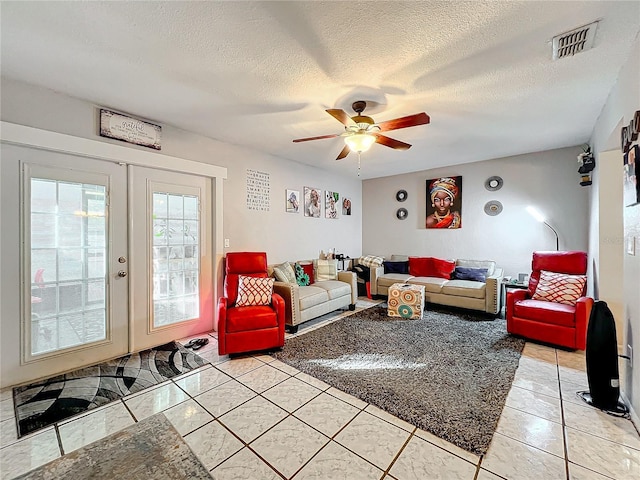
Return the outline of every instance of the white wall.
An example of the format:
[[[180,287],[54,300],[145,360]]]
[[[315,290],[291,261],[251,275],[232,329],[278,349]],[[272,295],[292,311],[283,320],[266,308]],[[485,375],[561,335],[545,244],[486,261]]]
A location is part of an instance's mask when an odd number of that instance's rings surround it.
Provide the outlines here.
[[[606,155],[603,164],[618,170],[618,182],[613,181],[600,184],[599,201],[600,210],[591,212],[591,221],[596,224],[608,214],[616,217],[615,232],[609,233],[600,229],[599,247],[600,253],[600,289],[618,289],[623,292],[623,324],[622,331],[618,330],[617,335],[623,338],[621,346],[631,345],[635,351],[632,367],[625,361],[621,361],[621,389],[631,404],[636,425],[640,420],[640,321],[640,205],[624,207],[621,194],[623,185],[622,163],[623,159],[618,140],[616,146],[617,158]],[[640,35],[632,47],[628,61],[619,74],[617,83],[611,92],[594,128],[592,143],[598,153],[611,149],[613,140],[620,138],[620,127],[628,125],[636,110],[640,110]],[[610,250],[610,258],[622,260],[622,271],[605,275],[605,260],[602,254],[603,250]],[[625,254],[625,241],[635,236],[635,255]],[[606,239],[612,237],[617,240],[609,243]],[[617,161],[617,166],[609,162]],[[618,279],[623,278],[622,285]],[[610,199],[615,199],[612,205]]]
[[[588,194],[590,187],[581,187],[576,156],[582,151],[579,146],[504,158],[377,179],[363,181],[363,253],[387,256],[394,254],[422,255],[449,258],[492,259],[505,269],[507,275],[530,272],[532,252],[536,250],[555,250],[555,234],[546,226],[538,222],[524,210],[529,205],[535,206],[547,216],[547,221],[558,231],[561,250],[586,250],[588,226]],[[444,176],[462,176],[462,228],[454,230],[425,229],[426,203],[426,180]],[[484,214],[484,204],[490,200],[499,200],[503,206],[503,212],[494,217]],[[504,184],[500,190],[492,192],[485,189],[484,183],[487,178],[494,175],[502,176]],[[400,188],[408,191],[408,200],[402,203],[395,201],[395,194]],[[399,207],[406,207],[410,213],[406,220],[397,220],[395,213]]]
[[[302,164],[281,159],[252,150],[232,145],[162,124],[162,154],[222,166],[228,168],[228,177],[224,185],[224,237],[230,240],[228,251],[267,251],[269,263],[318,257],[318,251],[336,247],[339,252],[355,256],[360,255],[362,210],[360,205],[361,181],[332,175],[325,171]],[[127,112],[124,105],[97,105],[40,88],[2,78],[0,118],[5,121],[152,152],[150,149],[102,137],[97,134],[99,107],[106,107],[144,118],[144,112]],[[299,190],[302,194],[304,186],[331,190],[353,199],[352,216],[340,216],[337,220],[307,218],[302,212],[295,214],[285,213],[285,188]],[[269,212],[257,212],[246,208],[246,169],[253,169],[270,174],[271,194],[271,208]]]

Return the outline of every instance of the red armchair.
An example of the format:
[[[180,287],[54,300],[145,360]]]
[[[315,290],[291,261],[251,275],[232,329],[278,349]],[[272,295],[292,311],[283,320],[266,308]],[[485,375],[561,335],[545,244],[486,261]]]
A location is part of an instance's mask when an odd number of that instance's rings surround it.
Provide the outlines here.
[[[224,287],[224,296],[219,299],[218,306],[218,349],[220,355],[278,348],[284,346],[285,306],[283,298],[273,292],[271,305],[236,306],[238,291],[239,276],[262,277],[268,277],[266,252],[235,252],[227,254],[226,259]]]
[[[574,305],[532,299],[540,280],[541,270],[572,275],[586,275],[587,263],[587,256],[585,252],[576,251],[554,252],[533,252],[532,272],[527,290],[509,290],[507,294],[506,311],[507,329],[509,333],[540,341],[573,349],[584,350],[586,345],[586,335],[587,325],[593,303],[593,298],[585,297],[586,283],[579,298]]]

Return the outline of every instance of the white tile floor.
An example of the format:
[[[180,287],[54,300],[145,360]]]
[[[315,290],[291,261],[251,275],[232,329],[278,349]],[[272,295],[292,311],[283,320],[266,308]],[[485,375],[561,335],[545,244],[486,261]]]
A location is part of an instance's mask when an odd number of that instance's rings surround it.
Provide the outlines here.
[[[9,479],[158,412],[163,412],[210,471],[213,478],[220,480],[321,479],[451,480],[546,479],[599,480],[640,478],[640,438],[631,421],[613,417],[585,405],[574,393],[588,388],[583,353],[562,351],[532,343],[527,343],[500,421],[487,454],[479,457],[467,452],[266,355],[258,355],[230,360],[217,355],[217,344],[213,333],[210,343],[198,353],[211,364],[147,390],[17,440],[10,390],[0,393],[0,477]],[[317,329],[336,315],[323,318]],[[371,304],[360,300],[358,309]]]

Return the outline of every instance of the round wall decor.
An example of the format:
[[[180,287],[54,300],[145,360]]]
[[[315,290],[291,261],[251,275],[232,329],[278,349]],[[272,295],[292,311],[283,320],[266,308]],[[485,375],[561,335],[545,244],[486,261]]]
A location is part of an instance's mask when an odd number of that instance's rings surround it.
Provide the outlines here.
[[[406,190],[400,190],[396,193],[396,197],[397,201],[402,202],[403,202],[407,199],[408,195],[408,194]]]
[[[407,209],[403,208],[401,208],[397,210],[396,215],[398,219],[403,220],[407,218],[408,214],[408,213]]]
[[[501,213],[503,209],[501,202],[494,200],[490,200],[492,201],[487,202],[484,207],[484,211],[487,215],[491,216],[495,216]]]
[[[500,189],[503,185],[503,180],[501,177],[497,176],[490,176],[485,182],[485,188],[490,191],[496,191]]]

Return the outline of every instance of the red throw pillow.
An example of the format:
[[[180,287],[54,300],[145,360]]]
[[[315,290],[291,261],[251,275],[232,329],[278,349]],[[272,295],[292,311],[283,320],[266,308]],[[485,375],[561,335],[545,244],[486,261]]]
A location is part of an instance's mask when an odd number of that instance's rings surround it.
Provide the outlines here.
[[[429,276],[437,277],[441,278],[450,279],[451,275],[455,268],[455,262],[436,258],[432,258],[433,264],[434,274]]]
[[[309,284],[311,284],[315,283],[314,270],[314,268],[313,263],[306,263],[304,264],[300,264],[300,265],[305,273],[309,276]]]
[[[450,279],[451,275],[455,268],[455,262],[431,257],[409,257],[409,273],[414,276],[443,278]]]
[[[425,276],[432,276],[429,274],[431,271],[431,257],[409,257],[409,274],[416,277]]]

